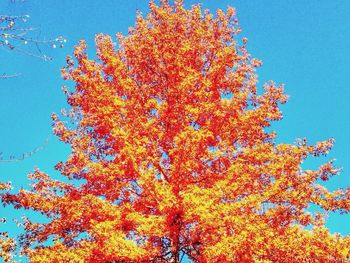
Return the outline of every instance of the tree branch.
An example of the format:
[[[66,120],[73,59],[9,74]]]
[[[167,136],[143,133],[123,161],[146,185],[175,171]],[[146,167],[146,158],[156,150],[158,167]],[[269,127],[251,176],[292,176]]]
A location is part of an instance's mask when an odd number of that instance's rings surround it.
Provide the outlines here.
[[[36,148],[31,151],[24,153],[20,156],[16,156],[12,155],[7,159],[4,159],[2,155],[4,153],[0,152],[0,163],[3,163],[8,162],[6,163],[13,162],[17,162],[22,161],[30,157],[36,153],[44,149],[44,148],[48,143],[48,139],[46,139],[44,144]]]

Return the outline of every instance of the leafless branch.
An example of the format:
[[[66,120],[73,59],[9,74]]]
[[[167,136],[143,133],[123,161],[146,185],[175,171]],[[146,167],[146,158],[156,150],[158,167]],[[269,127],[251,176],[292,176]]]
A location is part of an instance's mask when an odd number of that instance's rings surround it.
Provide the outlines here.
[[[7,79],[17,77],[21,75],[20,73],[16,73],[10,74],[2,73],[4,74],[0,75],[0,79]]]
[[[27,25],[26,24],[29,18],[29,15],[0,15],[0,47],[13,51],[19,52],[24,54],[28,56],[38,58],[47,61],[53,59],[46,54],[42,52],[41,47],[44,46],[49,46],[53,48],[60,47],[62,48],[66,40],[64,37],[60,36],[56,38],[48,39],[47,40],[33,35],[33,32],[39,32],[38,29]],[[6,79],[19,76],[21,74],[3,74],[0,79]]]
[[[28,152],[24,153],[20,156],[10,155],[8,158],[4,158],[2,152],[0,152],[0,163],[3,163],[8,162],[6,163],[13,162],[17,162],[22,161],[30,157],[36,153],[44,149],[48,142],[48,139],[46,139],[44,144]]]

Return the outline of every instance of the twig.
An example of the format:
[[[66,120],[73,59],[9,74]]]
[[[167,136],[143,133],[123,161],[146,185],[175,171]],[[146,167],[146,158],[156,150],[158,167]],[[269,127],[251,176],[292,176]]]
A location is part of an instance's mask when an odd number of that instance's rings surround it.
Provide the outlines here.
[[[22,156],[18,157],[17,157],[13,155],[10,156],[9,159],[3,159],[2,154],[2,152],[0,152],[0,163],[3,162],[17,162],[22,161],[30,157],[36,153],[44,149],[45,147],[48,143],[48,139],[46,139],[44,144],[36,148],[29,152],[23,153]]]
[[[10,74],[2,73],[4,74],[0,75],[0,79],[7,79],[17,77],[21,75],[21,73],[16,73]]]

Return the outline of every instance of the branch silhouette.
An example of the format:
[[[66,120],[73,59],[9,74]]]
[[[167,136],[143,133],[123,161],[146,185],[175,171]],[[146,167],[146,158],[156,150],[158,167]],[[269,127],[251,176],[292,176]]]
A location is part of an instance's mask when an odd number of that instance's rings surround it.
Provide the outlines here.
[[[45,147],[48,143],[48,138],[47,138],[44,143],[44,144],[38,147],[37,147],[32,150],[28,152],[26,152],[19,156],[14,155],[10,155],[8,158],[4,158],[3,156],[3,152],[0,152],[0,163],[19,162],[24,160],[30,157],[36,153],[44,149]]]
[[[39,29],[31,26],[27,23],[30,18],[30,15],[4,15],[0,14],[0,46],[7,50],[12,51],[19,52],[25,55],[47,61],[49,61],[53,59],[42,51],[43,46],[54,48],[59,47],[63,47],[66,40],[65,38],[61,36],[54,38],[47,39],[43,38],[40,38],[40,33]],[[10,73],[12,74],[3,73],[0,77],[0,79],[7,79],[17,77],[22,74],[18,73]],[[38,34],[34,35],[34,32],[38,32]]]

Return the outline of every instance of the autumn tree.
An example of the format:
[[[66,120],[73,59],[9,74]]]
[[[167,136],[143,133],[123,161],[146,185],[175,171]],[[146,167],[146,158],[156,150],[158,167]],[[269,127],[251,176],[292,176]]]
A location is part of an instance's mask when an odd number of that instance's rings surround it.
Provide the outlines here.
[[[186,257],[195,262],[332,262],[349,257],[350,238],[331,234],[325,226],[325,214],[330,211],[350,212],[349,190],[329,191],[319,183],[340,172],[329,161],[315,170],[303,170],[301,164],[307,157],[327,154],[333,144],[333,139],[309,145],[305,139],[292,144],[276,144],[276,132],[266,129],[272,122],[283,118],[278,105],[287,101],[282,87],[271,82],[264,85],[263,91],[258,92],[255,70],[261,63],[246,52],[247,39],[237,37],[240,31],[233,8],[229,7],[225,13],[220,9],[213,15],[196,4],[188,11],[180,0],[172,5],[163,0],[160,5],[150,2],[148,16],[137,15],[136,23],[127,36],[117,35],[118,47],[108,35],[96,35],[97,60],[88,59],[87,46],[82,40],[75,48],[74,57],[67,57],[67,66],[62,70],[63,78],[75,82],[75,87],[64,90],[71,108],[63,118],[53,114],[54,132],[61,140],[71,146],[72,152],[67,161],[58,163],[55,168],[69,180],[55,180],[44,172],[36,170],[28,177],[33,181],[31,190],[21,190],[16,194],[2,193],[2,203],[40,212],[49,219],[47,223],[25,221],[25,232],[20,239],[22,252],[33,262],[181,262]],[[318,213],[309,212],[311,203],[320,208]]]

